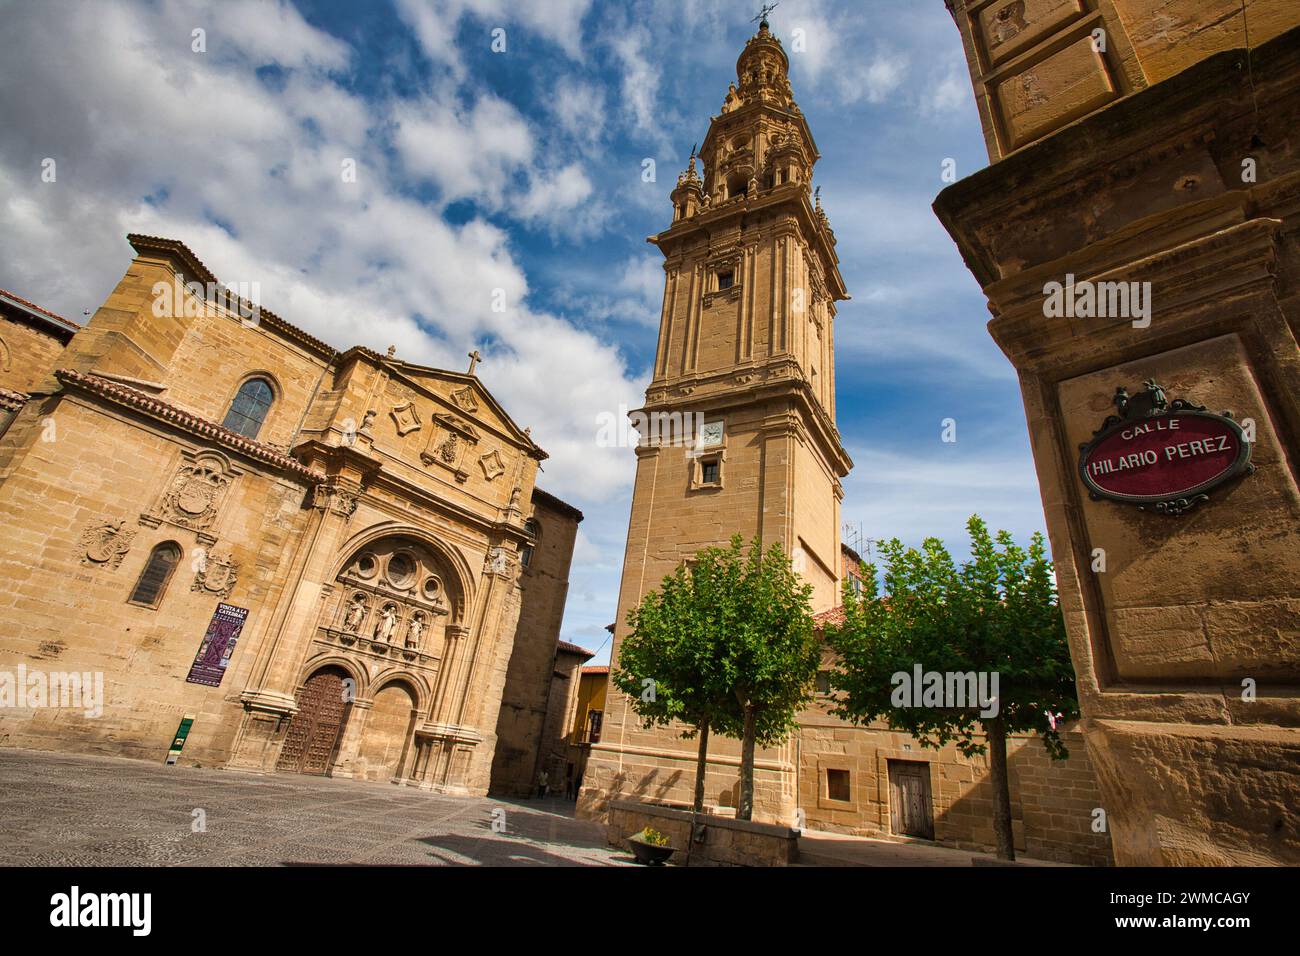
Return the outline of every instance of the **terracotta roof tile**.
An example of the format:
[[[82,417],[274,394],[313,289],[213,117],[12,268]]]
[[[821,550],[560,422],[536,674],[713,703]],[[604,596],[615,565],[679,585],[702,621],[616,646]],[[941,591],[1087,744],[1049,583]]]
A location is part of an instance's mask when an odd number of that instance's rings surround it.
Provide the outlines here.
[[[610,670],[608,665],[600,665],[596,666],[588,666],[581,668],[581,674],[586,675],[593,675],[597,676],[609,674]]]
[[[24,298],[4,289],[0,289],[0,296],[10,299],[24,307],[38,313],[70,331],[75,332],[80,330],[80,326]]]
[[[557,651],[582,656],[586,659],[590,659],[596,653],[583,648],[577,645],[563,641],[557,641]]]
[[[63,384],[80,388],[98,396],[136,410],[233,449],[251,458],[269,464],[305,481],[313,483],[320,481],[323,476],[309,470],[298,461],[265,444],[248,438],[150,395],[114,381],[68,369],[59,369],[53,374]]]
[[[844,609],[842,605],[818,613],[813,616],[814,630],[822,630],[827,624],[836,625],[842,625],[845,620]]]

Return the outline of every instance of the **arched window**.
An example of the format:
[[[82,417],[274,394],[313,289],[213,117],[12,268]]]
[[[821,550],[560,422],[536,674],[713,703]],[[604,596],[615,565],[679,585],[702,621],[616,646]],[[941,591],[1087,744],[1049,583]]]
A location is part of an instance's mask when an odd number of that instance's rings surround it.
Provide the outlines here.
[[[253,378],[244,383],[240,388],[223,422],[224,427],[251,439],[256,438],[274,398],[273,391],[268,381],[262,378]]]
[[[182,555],[181,548],[174,542],[169,541],[158,544],[152,551],[129,599],[130,603],[155,609],[160,604],[170,579]]]

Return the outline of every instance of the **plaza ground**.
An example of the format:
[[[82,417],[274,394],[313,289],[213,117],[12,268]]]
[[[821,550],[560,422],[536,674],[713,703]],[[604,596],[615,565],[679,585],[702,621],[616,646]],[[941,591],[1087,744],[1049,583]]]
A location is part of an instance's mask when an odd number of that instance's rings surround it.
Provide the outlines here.
[[[630,853],[606,846],[604,825],[573,818],[573,804],[563,799],[521,800],[444,796],[387,784],[285,774],[261,775],[209,769],[174,767],[118,758],[0,749],[0,866],[234,866],[351,865],[631,866]],[[849,866],[970,866],[993,858],[921,843],[904,843],[808,833],[800,840],[803,864]]]

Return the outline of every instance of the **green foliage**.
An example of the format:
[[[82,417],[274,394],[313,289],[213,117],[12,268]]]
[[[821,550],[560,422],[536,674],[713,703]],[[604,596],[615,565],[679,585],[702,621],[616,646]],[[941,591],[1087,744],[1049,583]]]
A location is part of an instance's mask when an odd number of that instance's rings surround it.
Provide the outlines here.
[[[707,719],[712,731],[735,738],[742,737],[746,707],[754,711],[757,744],[767,746],[785,739],[793,727],[796,712],[808,700],[820,657],[812,632],[810,605],[811,587],[801,582],[778,542],[765,552],[756,538],[745,556],[742,537],[735,535],[727,548],[708,547],[664,578],[658,591],[651,591],[627,616],[631,631],[621,644],[612,684],[631,697],[631,704],[646,726],[680,721],[698,729]],[[646,679],[653,681],[653,697],[646,695]]]
[[[844,588],[844,625],[827,628],[826,639],[839,656],[830,683],[839,696],[835,714],[860,723],[884,719],[892,728],[912,733],[924,746],[939,747],[952,740],[968,756],[986,751],[974,735],[995,719],[1006,733],[1037,732],[1053,759],[1069,756],[1047,714],[1059,715],[1057,722],[1078,717],[1075,681],[1043,534],[1035,533],[1028,549],[1019,548],[1005,530],[993,537],[979,516],[972,516],[967,525],[971,540],[971,559],[957,567],[939,539],[927,538],[919,549],[905,548],[896,538],[883,545],[884,595],[880,593],[875,565],[865,565],[861,598]],[[917,663],[926,671],[998,673],[998,712],[995,718],[982,718],[977,707],[894,707],[892,675],[911,671]]]

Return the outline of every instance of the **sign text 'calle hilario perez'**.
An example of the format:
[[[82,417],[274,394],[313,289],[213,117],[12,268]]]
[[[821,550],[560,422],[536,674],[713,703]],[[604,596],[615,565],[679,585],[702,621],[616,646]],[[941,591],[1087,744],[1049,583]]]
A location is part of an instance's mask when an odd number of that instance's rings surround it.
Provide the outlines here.
[[[1124,388],[1117,389],[1114,401],[1121,414],[1109,416],[1090,442],[1080,445],[1080,474],[1092,497],[1119,501],[1167,514],[1181,514],[1209,498],[1207,491],[1250,470],[1251,445],[1239,423],[1228,413],[1215,414],[1180,398],[1170,403],[1155,381],[1147,381],[1144,392],[1130,398]]]

